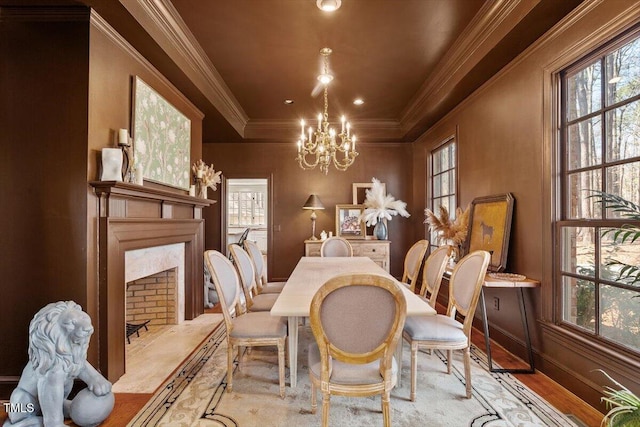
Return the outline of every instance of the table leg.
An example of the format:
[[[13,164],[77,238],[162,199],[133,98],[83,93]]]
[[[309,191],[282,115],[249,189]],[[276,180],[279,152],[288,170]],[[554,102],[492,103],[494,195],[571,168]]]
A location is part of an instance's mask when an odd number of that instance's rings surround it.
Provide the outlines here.
[[[289,358],[290,380],[290,387],[295,388],[297,384],[297,364],[298,342],[298,326],[299,318],[295,316],[288,316],[288,340]]]
[[[519,288],[518,297],[522,323],[526,344],[529,362],[529,369],[513,368],[493,368],[492,363],[489,330],[486,308],[486,304],[483,290],[481,291],[480,300],[485,339],[485,343],[488,365],[490,372],[503,373],[511,373],[528,374],[535,373],[533,354],[529,330],[525,304],[524,299],[524,288]]]
[[[402,366],[403,338],[404,337],[400,336],[394,353],[394,356],[396,360],[398,372],[397,373],[397,387],[401,387],[402,385]]]

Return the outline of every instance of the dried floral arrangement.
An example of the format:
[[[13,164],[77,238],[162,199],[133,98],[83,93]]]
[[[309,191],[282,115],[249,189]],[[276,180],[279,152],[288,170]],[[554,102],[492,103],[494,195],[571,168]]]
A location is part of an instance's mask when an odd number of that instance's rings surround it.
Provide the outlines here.
[[[361,218],[368,226],[375,225],[383,219],[391,220],[393,216],[400,215],[404,217],[409,217],[410,215],[406,209],[406,203],[400,200],[396,200],[393,196],[389,194],[385,195],[383,187],[379,180],[374,177],[372,180],[372,187],[366,190],[366,197],[363,205],[365,208]]]
[[[424,222],[428,224],[430,231],[437,233],[438,242],[453,245],[460,255],[461,248],[467,237],[468,225],[470,208],[469,206],[463,211],[459,206],[456,210],[456,217],[453,221],[450,216],[449,211],[445,206],[440,206],[440,216],[435,215],[430,209],[425,209],[425,214],[426,218]]]
[[[221,181],[220,174],[221,176],[221,171],[216,172],[213,167],[213,165],[209,166],[205,164],[202,160],[198,160],[197,162],[192,165],[192,171],[197,184],[202,188],[211,187],[215,191],[217,190],[217,186]]]

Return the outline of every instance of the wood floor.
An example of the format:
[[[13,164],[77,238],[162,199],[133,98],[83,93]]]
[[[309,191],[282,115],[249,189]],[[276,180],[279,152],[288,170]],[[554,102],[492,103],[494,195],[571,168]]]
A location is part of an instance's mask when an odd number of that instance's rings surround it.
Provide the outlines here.
[[[599,427],[602,418],[602,414],[543,374],[537,373],[533,374],[515,374],[519,380],[562,412],[566,414],[572,414],[589,427]],[[115,406],[110,416],[101,426],[106,427],[124,427],[146,403],[151,398],[152,394],[115,394]],[[512,367],[528,367],[522,360],[516,357],[494,342],[492,342],[492,355],[495,362],[502,365]],[[473,343],[480,348],[484,348],[484,339],[482,331],[474,330],[472,337]],[[6,417],[3,407],[0,407],[0,426]],[[208,312],[216,312],[215,308]],[[75,425],[68,421],[68,425]]]

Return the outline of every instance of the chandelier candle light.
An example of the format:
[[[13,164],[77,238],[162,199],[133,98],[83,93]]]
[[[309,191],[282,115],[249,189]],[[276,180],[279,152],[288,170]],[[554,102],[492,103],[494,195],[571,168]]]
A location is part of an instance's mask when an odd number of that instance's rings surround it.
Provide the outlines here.
[[[324,87],[324,112],[317,117],[318,123],[316,130],[309,126],[305,135],[305,120],[300,120],[301,130],[300,137],[297,142],[298,153],[297,160],[302,169],[313,169],[319,165],[320,171],[327,175],[331,162],[339,170],[344,171],[352,165],[358,153],[356,149],[356,136],[351,134],[351,126],[343,114],[341,118],[341,132],[337,135],[335,129],[330,126],[328,119],[328,84],[333,80],[333,76],[329,73],[328,64],[328,57],[333,51],[329,48],[323,48],[320,52],[323,57],[323,73],[317,78]]]

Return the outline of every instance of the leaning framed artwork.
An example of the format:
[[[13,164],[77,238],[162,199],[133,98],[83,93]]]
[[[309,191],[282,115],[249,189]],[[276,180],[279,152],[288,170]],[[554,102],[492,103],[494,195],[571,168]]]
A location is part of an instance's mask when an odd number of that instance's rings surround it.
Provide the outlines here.
[[[190,165],[191,121],[177,109],[140,78],[136,76],[133,82],[134,87],[133,112],[133,133],[135,168],[141,168],[144,179],[150,181],[182,189],[188,190],[191,182]]]
[[[465,253],[469,253],[476,250],[487,250],[491,255],[489,266],[489,271],[503,271],[506,267],[511,225],[513,212],[514,197],[509,193],[499,195],[480,197],[473,200],[471,206]]]
[[[351,239],[365,239],[365,226],[360,217],[363,211],[363,207],[361,205],[349,204],[338,204],[336,207],[336,236]]]

